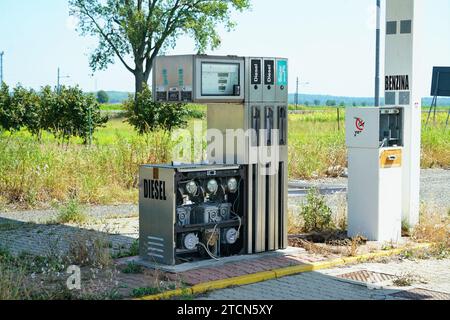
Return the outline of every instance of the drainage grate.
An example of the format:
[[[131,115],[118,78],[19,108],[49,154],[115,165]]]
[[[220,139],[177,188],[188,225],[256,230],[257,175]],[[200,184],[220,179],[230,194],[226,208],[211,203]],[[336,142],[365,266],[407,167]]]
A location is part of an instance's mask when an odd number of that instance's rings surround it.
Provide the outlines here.
[[[410,300],[450,300],[450,294],[446,293],[433,291],[417,288],[411,290],[399,292],[394,294],[389,295],[396,298],[400,298]]]
[[[358,271],[346,274],[336,276],[338,277],[338,278],[355,281],[366,283],[378,283],[396,279],[397,277],[393,275],[386,274],[374,272],[366,270],[360,270],[362,271]]]

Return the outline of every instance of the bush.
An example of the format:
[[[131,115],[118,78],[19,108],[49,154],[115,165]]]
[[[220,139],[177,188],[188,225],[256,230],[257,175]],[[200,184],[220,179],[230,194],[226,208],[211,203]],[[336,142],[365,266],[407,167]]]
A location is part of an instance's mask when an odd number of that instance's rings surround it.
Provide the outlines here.
[[[189,112],[185,105],[181,103],[172,104],[166,103],[155,103],[152,98],[152,94],[148,86],[145,86],[142,92],[137,94],[137,98],[136,99],[130,96],[128,100],[124,102],[126,113],[127,122],[133,126],[141,135],[156,131],[160,129],[169,132],[177,128],[184,127],[187,125],[187,119],[189,115]]]
[[[30,133],[40,138],[41,132],[45,130],[50,132],[63,141],[67,141],[72,137],[81,137],[86,144],[95,129],[102,126],[108,121],[108,117],[102,117],[100,113],[100,107],[93,95],[86,95],[77,87],[70,88],[62,87],[59,94],[55,92],[48,86],[43,88],[39,94],[32,90],[28,90],[20,86],[16,87],[11,96],[7,86],[3,83],[0,93],[0,124],[3,129],[10,131],[18,131],[23,128],[27,128]]]
[[[307,203],[302,208],[300,214],[304,221],[304,232],[319,232],[328,230],[333,228],[332,217],[332,212],[330,208],[326,205],[325,201],[325,197],[320,194],[318,189],[311,189],[307,196]]]
[[[59,210],[59,213],[57,218],[57,222],[62,224],[67,223],[82,223],[86,221],[87,217],[80,205],[78,200],[75,198],[73,198],[68,201],[66,205],[62,206]]]
[[[105,91],[101,90],[97,92],[97,100],[100,104],[104,104],[109,102],[109,97],[107,93]]]
[[[87,144],[91,135],[96,128],[101,127],[108,121],[108,117],[102,117],[100,111],[100,107],[93,95],[86,95],[77,87],[70,88],[62,87],[58,96],[58,114],[54,120],[56,124],[53,128],[53,133],[64,141],[73,136],[82,138],[85,144]]]
[[[10,131],[19,131],[23,124],[23,118],[25,113],[25,109],[23,105],[23,101],[25,94],[25,90],[20,86],[14,89],[13,95],[10,94],[9,89],[7,85],[3,83],[1,88],[0,99],[0,124],[3,129]]]

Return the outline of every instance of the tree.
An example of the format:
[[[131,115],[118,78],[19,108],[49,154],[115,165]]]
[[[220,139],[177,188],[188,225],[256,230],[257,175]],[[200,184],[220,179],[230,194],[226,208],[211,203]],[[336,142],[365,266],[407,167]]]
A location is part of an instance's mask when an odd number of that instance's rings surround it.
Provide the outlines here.
[[[106,69],[108,65],[114,62],[114,57],[118,58],[129,72],[133,73],[135,80],[135,97],[141,92],[148,81],[154,59],[160,53],[170,47],[174,47],[179,36],[186,34],[194,38],[198,52],[203,53],[209,46],[213,49],[218,47],[221,41],[218,32],[218,24],[224,24],[229,31],[233,28],[234,23],[230,18],[231,9],[242,11],[250,7],[250,0],[110,0],[106,1],[96,0],[70,0],[70,14],[79,18],[79,29],[82,35],[89,35],[98,37],[99,45],[90,57],[90,65],[93,71]]]
[[[6,130],[9,130],[11,124],[10,124],[11,102],[11,96],[9,91],[9,87],[4,83],[1,84],[0,93],[0,127]]]
[[[340,102],[339,106],[341,107],[345,107],[345,102]]]
[[[4,84],[2,87],[2,101],[0,108],[0,114],[1,124],[4,129],[10,131],[20,131],[24,124],[24,117],[26,113],[26,108],[27,108],[29,92],[24,88],[20,85],[13,89],[12,95],[9,94],[9,88]]]
[[[152,94],[147,85],[144,85],[142,92],[138,93],[136,98],[131,97],[123,104],[127,112],[126,118],[128,122],[142,135],[161,129],[164,131],[169,132],[176,128],[182,127],[186,126],[189,113],[188,109],[181,103],[174,104],[162,103],[155,103],[152,98]],[[134,108],[135,104],[139,105],[137,113]]]
[[[327,100],[326,103],[327,106],[336,106],[336,101],[334,100]]]
[[[63,86],[60,90],[57,102],[59,106],[59,113],[55,122],[58,123],[57,130],[54,134],[59,136],[63,141],[68,140],[71,136],[75,137],[79,137],[83,139],[84,144],[88,144],[89,141],[93,133],[98,127],[103,127],[108,120],[108,117],[101,116],[100,107],[94,95],[91,94],[87,95],[78,87],[71,87],[67,88]]]
[[[97,92],[97,100],[100,104],[104,104],[109,102],[109,97],[107,93],[105,91],[101,90]]]
[[[314,101],[314,105],[316,106],[320,106],[321,102],[321,101],[317,99],[315,100]]]
[[[41,140],[41,135],[43,128],[44,119],[46,116],[43,109],[41,104],[40,97],[34,90],[30,90],[24,94],[22,103],[24,104],[25,110],[22,121],[24,127],[26,127],[31,134]]]
[[[309,107],[310,103],[309,101],[305,101],[304,105],[307,107]]]

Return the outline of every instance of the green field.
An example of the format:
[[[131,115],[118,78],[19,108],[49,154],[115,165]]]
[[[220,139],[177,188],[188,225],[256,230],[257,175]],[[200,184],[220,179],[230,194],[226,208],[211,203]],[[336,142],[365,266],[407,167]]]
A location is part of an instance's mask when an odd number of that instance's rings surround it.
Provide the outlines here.
[[[121,119],[111,119],[106,126],[94,133],[94,145],[90,147],[83,146],[81,140],[72,139],[69,145],[60,145],[50,134],[44,134],[40,143],[26,131],[12,134],[5,132],[0,135],[0,207],[11,206],[31,207],[64,201],[71,197],[77,197],[82,203],[105,204],[137,201],[137,171],[140,164],[149,163],[163,163],[171,161],[173,143],[169,135],[159,131],[146,137],[138,136],[132,128]],[[337,122],[336,109],[323,108],[320,112],[313,112],[306,107],[303,114],[291,114],[289,118],[289,164],[290,178],[307,179],[326,176],[329,167],[337,166],[346,167],[345,133],[343,115],[341,114],[340,131]],[[422,167],[427,168],[435,167],[450,168],[450,128],[445,129],[446,114],[439,113],[437,125],[424,128],[422,134]],[[194,121],[202,121],[205,127],[205,119],[201,120],[189,121],[189,129],[192,130]],[[192,109],[204,114],[204,108],[197,106]]]

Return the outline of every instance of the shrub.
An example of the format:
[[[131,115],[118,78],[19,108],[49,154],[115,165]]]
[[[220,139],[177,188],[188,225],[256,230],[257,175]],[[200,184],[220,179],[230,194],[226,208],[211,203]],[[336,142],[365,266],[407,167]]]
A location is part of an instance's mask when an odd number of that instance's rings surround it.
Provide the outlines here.
[[[307,202],[302,208],[300,214],[304,221],[304,232],[319,232],[331,229],[333,227],[332,218],[332,212],[330,208],[326,205],[324,196],[320,195],[319,190],[317,189],[311,189],[308,193],[307,198]]]
[[[109,249],[109,243],[106,235],[99,236],[93,233],[91,234],[84,233],[79,235],[70,241],[67,259],[67,263],[80,266],[87,266],[97,268],[104,268],[109,267],[113,264]]]
[[[54,134],[63,140],[68,140],[71,136],[82,138],[85,144],[87,144],[91,135],[96,128],[101,127],[108,121],[108,117],[102,117],[100,111],[100,107],[93,95],[86,95],[77,87],[70,88],[62,87],[58,96],[58,102],[59,112],[57,116],[54,120],[56,123]]]
[[[27,91],[19,85],[16,89],[15,87],[13,94],[11,95],[9,91],[9,87],[3,83],[1,88],[0,107],[0,123],[3,129],[10,131],[19,131],[23,124],[23,118],[25,113],[25,109],[24,104],[26,99]]]
[[[80,205],[78,199],[74,198],[72,198],[63,206],[59,209],[59,213],[57,218],[57,222],[60,223],[81,223],[85,222],[87,218],[86,215]]]
[[[43,88],[39,94],[32,90],[28,90],[20,86],[16,87],[11,96],[7,86],[3,84],[0,91],[0,124],[3,129],[10,131],[18,131],[22,128],[27,128],[29,132],[40,138],[42,130],[50,131],[55,137],[67,142],[71,137],[81,137],[86,145],[96,128],[103,126],[108,121],[108,117],[102,117],[100,111],[100,107],[93,95],[86,95],[77,87],[68,88],[62,87],[59,93],[54,93],[49,86]]]
[[[129,262],[125,268],[121,271],[125,274],[139,274],[143,273],[144,269],[143,267],[139,265],[134,262]]]
[[[97,92],[97,101],[102,104],[110,102],[109,101],[109,97],[107,93],[105,91],[101,90]]]
[[[185,127],[187,124],[187,119],[189,115],[189,112],[185,105],[181,103],[170,104],[166,103],[155,103],[152,98],[152,94],[148,86],[145,86],[142,92],[138,94],[136,99],[130,96],[128,100],[123,103],[126,110],[126,114],[127,122],[133,126],[141,135],[156,131],[160,129],[169,132],[176,128]]]

